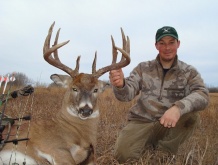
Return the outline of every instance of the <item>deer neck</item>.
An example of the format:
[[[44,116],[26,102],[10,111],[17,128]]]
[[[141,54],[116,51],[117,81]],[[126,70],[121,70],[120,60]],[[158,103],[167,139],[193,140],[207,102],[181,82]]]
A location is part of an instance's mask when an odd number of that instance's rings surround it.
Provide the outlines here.
[[[97,125],[99,118],[100,117],[90,118],[83,120],[78,117],[73,116],[68,113],[67,112],[66,108],[64,111],[61,111],[57,113],[56,118],[56,122],[60,124],[60,126],[65,127],[63,128],[72,127],[77,127],[79,129],[81,128],[89,130],[89,129],[93,130],[93,126],[95,128],[97,128]]]

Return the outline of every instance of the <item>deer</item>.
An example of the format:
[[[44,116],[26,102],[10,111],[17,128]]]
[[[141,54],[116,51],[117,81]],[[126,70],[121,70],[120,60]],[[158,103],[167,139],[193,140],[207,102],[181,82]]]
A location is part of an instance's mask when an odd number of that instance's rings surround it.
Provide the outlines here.
[[[60,29],[57,31],[54,43],[51,47],[50,42],[55,21],[50,27],[44,44],[43,53],[44,60],[53,66],[65,72],[68,76],[55,74],[51,75],[51,79],[56,83],[66,88],[66,92],[64,95],[62,102],[62,106],[59,112],[50,120],[38,120],[31,123],[29,134],[28,146],[26,151],[25,142],[19,142],[17,145],[16,156],[10,152],[13,144],[7,143],[0,153],[0,162],[8,164],[10,157],[11,159],[11,163],[24,164],[47,164],[45,163],[56,165],[75,165],[79,164],[83,165],[92,165],[96,164],[95,152],[97,140],[97,129],[100,112],[97,102],[98,95],[103,92],[107,83],[99,80],[99,77],[112,70],[122,68],[126,66],[130,63],[130,41],[128,36],[126,37],[121,27],[123,49],[116,46],[111,34],[112,46],[112,63],[109,65],[100,69],[96,70],[96,66],[97,52],[95,52],[95,56],[92,65],[92,74],[84,73],[79,73],[80,56],[77,57],[75,69],[73,69],[67,66],[60,61],[58,53],[58,49],[69,43],[69,40],[61,43],[58,43]],[[119,62],[117,62],[118,51],[123,54]],[[21,132],[19,136],[23,136]]]

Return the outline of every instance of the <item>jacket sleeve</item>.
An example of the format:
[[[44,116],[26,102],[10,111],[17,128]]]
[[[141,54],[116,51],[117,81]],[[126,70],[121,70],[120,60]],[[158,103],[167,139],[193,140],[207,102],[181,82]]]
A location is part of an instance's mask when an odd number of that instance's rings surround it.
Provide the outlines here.
[[[141,73],[139,64],[130,74],[130,76],[124,79],[124,87],[122,88],[117,88],[113,86],[113,90],[116,98],[120,101],[131,101],[133,99],[139,94],[141,86],[141,77],[140,75]]]
[[[193,111],[198,111],[203,110],[208,106],[209,102],[209,94],[208,90],[205,85],[203,79],[202,79],[200,74],[195,68],[191,67],[190,70],[190,72],[186,73],[187,75],[188,82],[187,87],[189,91],[189,93],[187,96],[180,100],[175,102],[175,106],[176,105],[179,107],[181,115]]]

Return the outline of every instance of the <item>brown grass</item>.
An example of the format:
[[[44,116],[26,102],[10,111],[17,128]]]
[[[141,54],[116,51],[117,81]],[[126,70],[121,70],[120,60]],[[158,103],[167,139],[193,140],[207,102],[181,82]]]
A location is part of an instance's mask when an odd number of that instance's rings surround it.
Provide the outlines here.
[[[178,154],[174,158],[168,157],[163,152],[147,150],[140,160],[133,161],[125,164],[140,165],[167,165],[165,164],[188,165],[213,165],[218,164],[218,94],[211,94],[210,106],[205,110],[201,112],[201,124],[193,136],[180,147]],[[114,144],[120,130],[126,125],[128,109],[134,104],[135,100],[126,103],[117,101],[112,93],[111,89],[107,89],[99,98],[99,106],[101,115],[99,125],[97,137],[98,137],[98,142],[96,150],[96,154],[97,164],[104,165],[120,165],[113,156]],[[49,120],[58,110],[61,106],[61,102],[64,94],[64,90],[57,88],[36,88],[34,93],[31,97],[19,98],[7,103],[6,113],[16,117],[20,111],[25,110],[24,114],[28,114],[32,111],[32,123],[35,120]]]

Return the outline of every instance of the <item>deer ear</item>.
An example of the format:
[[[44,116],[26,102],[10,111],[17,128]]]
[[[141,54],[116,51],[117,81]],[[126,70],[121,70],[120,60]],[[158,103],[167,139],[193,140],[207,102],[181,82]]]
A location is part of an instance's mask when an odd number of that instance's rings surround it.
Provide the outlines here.
[[[67,88],[69,84],[69,82],[70,82],[72,78],[71,77],[67,75],[54,74],[53,73],[50,77],[51,80],[57,85],[61,87]]]

